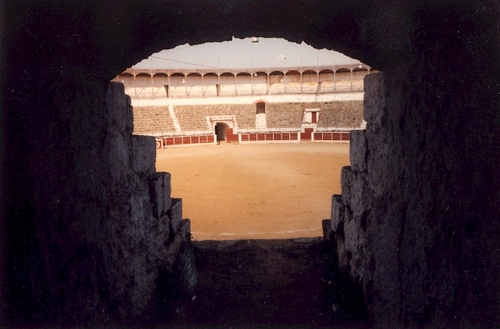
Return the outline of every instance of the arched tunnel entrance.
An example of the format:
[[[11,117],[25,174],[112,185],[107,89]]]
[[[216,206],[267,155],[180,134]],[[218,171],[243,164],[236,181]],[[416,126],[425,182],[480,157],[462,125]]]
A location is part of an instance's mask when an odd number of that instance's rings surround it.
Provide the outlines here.
[[[217,138],[217,142],[226,141],[226,138],[227,132],[231,133],[231,129],[230,129],[228,124],[227,123],[219,122],[215,124],[215,133]],[[229,128],[229,132],[228,130]]]
[[[154,51],[187,42],[197,43],[277,32],[275,36],[291,36],[297,41],[344,52],[385,73],[373,78],[365,109],[367,132],[356,136],[361,147],[353,157],[354,165],[342,172],[346,190],[332,213],[343,213],[349,219],[336,228],[346,234],[337,240],[337,249],[355,250],[342,260],[348,273],[360,282],[371,316],[380,326],[449,327],[455,326],[498,327],[500,285],[494,273],[500,272],[499,249],[498,157],[498,87],[499,2],[484,0],[466,2],[439,0],[427,3],[374,0],[305,2],[298,0],[275,2],[252,0],[236,5],[232,0],[214,8],[213,2],[178,2],[148,1],[139,7],[134,0],[122,1],[119,11],[111,4],[94,0],[85,5],[49,0],[41,4],[31,1],[8,2],[2,5],[9,30],[1,30],[5,45],[1,62],[7,73],[2,81],[4,105],[2,124],[2,181],[8,185],[2,190],[2,226],[8,231],[0,241],[7,270],[1,283],[1,296],[8,295],[2,315],[30,321],[86,321],[94,314],[109,314],[121,318],[140,316],[152,300],[158,264],[165,259],[165,241],[187,228],[168,218],[179,213],[179,202],[170,203],[169,176],[154,171],[154,140],[144,137],[129,138],[132,128],[130,105],[117,84],[104,83]],[[262,287],[231,279],[237,267],[226,271],[228,292],[234,284],[256,290]],[[262,294],[261,314],[276,301]],[[281,299],[293,301],[298,296],[278,295]],[[127,118],[112,120],[119,111]],[[487,67],[491,74],[477,74]]]

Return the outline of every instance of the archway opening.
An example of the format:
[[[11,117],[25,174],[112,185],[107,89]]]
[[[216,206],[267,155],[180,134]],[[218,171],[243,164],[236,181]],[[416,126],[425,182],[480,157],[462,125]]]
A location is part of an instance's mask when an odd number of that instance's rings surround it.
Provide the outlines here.
[[[332,193],[340,193],[339,179],[341,166],[348,165],[348,133],[325,131],[331,127],[343,127],[344,121],[337,113],[341,106],[329,104],[321,118],[312,114],[305,132],[303,118],[304,109],[322,107],[315,100],[318,93],[324,93],[326,97],[337,97],[335,93],[333,72],[341,68],[349,72],[353,59],[333,61],[331,54],[318,62],[317,55],[310,58],[297,53],[284,59],[274,59],[269,55],[263,55],[264,60],[257,61],[256,55],[240,54],[238,60],[208,62],[208,57],[183,60],[189,57],[187,53],[180,55],[184,59],[177,64],[167,52],[150,55],[155,58],[155,72],[167,71],[172,85],[177,84],[178,88],[172,90],[173,97],[167,100],[157,99],[149,102],[158,110],[155,117],[149,120],[150,125],[157,125],[162,119],[169,137],[177,134],[182,137],[171,137],[176,145],[218,143],[219,147],[205,147],[201,153],[213,152],[208,158],[194,162],[210,169],[208,173],[197,171],[194,178],[190,171],[183,171],[181,176],[178,170],[191,169],[194,165],[183,161],[182,169],[177,168],[176,157],[169,159],[170,166],[162,167],[157,161],[157,170],[171,172],[176,182],[198,181],[195,187],[174,187],[175,197],[183,197],[186,217],[192,219],[193,238],[200,240],[208,239],[261,238],[317,237],[322,234],[321,219],[326,218],[330,210]],[[209,205],[205,204],[207,194],[220,198],[215,202],[209,202],[225,209],[225,213],[214,216],[214,212],[206,210]],[[341,158],[341,162],[334,169],[339,174],[326,173],[316,168],[316,163],[332,163]],[[333,148],[326,144],[324,149],[311,144],[296,148],[301,140],[312,141],[340,141]],[[206,192],[201,196],[201,186],[211,186],[212,179],[231,183],[223,188]],[[242,177],[249,176],[243,168],[249,165],[257,172],[253,180],[246,183]],[[242,167],[222,170],[222,166],[232,162],[246,162]],[[241,149],[249,147],[252,142],[263,146],[254,150],[250,156]],[[238,211],[245,213],[255,212],[252,221],[237,215]],[[265,150],[270,142],[276,145],[276,149],[271,155]],[[193,95],[185,90],[199,89],[201,97],[189,97]],[[138,112],[142,104],[132,99],[133,110]],[[325,84],[324,89],[318,86],[320,71]],[[259,184],[258,188],[242,188],[249,184]],[[313,125],[319,127],[319,133],[314,136]],[[272,188],[267,186],[271,179],[276,183]],[[138,65],[129,70],[145,70]],[[296,199],[289,204],[294,189]],[[162,145],[169,149],[171,144],[164,141]],[[230,170],[237,170],[242,175],[236,176]],[[323,188],[331,178],[330,187]],[[220,190],[228,192],[217,196]],[[289,180],[297,183],[288,186]],[[261,177],[273,174],[272,178]],[[247,55],[247,63],[242,59]]]
[[[261,101],[256,103],[256,114],[265,114],[266,112],[266,107],[265,102]]]
[[[229,125],[225,123],[219,122],[215,124],[215,133],[217,142],[226,141],[226,136],[228,131]]]

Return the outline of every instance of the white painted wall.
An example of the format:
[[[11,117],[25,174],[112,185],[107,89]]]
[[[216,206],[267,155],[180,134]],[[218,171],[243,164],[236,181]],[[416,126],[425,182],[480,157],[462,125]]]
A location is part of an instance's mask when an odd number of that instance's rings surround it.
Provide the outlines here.
[[[298,102],[317,102],[340,101],[344,101],[363,100],[364,93],[360,92],[358,93],[346,93],[311,95],[302,94],[294,95],[258,95],[250,96],[228,97],[193,98],[176,98],[178,99],[168,98],[142,99],[134,99],[132,94],[132,106],[155,106],[178,105],[196,105],[219,104],[251,104],[259,100],[262,100],[269,103]]]

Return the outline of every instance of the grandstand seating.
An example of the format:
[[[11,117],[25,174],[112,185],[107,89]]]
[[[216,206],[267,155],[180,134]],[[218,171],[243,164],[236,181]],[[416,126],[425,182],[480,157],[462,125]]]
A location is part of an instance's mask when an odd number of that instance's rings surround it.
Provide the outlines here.
[[[323,128],[334,127],[355,128],[359,128],[361,124],[362,120],[363,108],[363,101],[344,101],[342,102],[336,102],[323,105],[320,114],[318,125],[318,127]]]
[[[341,92],[351,91],[351,81],[349,80],[340,80],[335,82],[335,90]]]
[[[235,87],[235,95],[241,96],[244,95],[251,95],[251,85],[249,84],[236,84]]]
[[[269,103],[266,107],[266,111],[267,127],[272,129],[273,128],[300,128],[302,120],[302,115],[304,108],[304,103]]]
[[[208,131],[211,129],[207,125],[206,116],[225,116],[234,115],[236,119],[236,123],[239,128],[246,129],[255,127],[255,106],[252,104],[220,104],[216,105],[178,105],[173,107],[180,125],[183,131]]]
[[[152,91],[153,92],[153,96],[157,98],[165,98],[166,96],[166,91],[164,86],[155,86]]]
[[[255,119],[256,121],[255,107],[253,104],[249,105],[231,105],[232,112],[235,116],[237,121],[238,127],[241,129],[250,129],[255,128]]]
[[[129,95],[130,97],[135,98],[135,87],[129,87],[125,86],[125,94]]]
[[[155,133],[174,132],[175,130],[174,124],[170,114],[167,106],[147,106],[145,107],[134,107],[133,111],[134,119],[134,133],[142,134],[147,133]]]
[[[318,90],[318,82],[304,82],[302,85],[298,82],[283,83],[274,83],[270,85],[270,94],[280,95],[283,94],[314,94],[318,93],[322,94],[338,92],[363,91],[363,80],[353,80],[352,85],[350,80],[341,80],[336,82],[330,81],[322,81],[320,90]],[[217,90],[216,85],[171,85],[169,88],[169,98],[184,98],[217,97]],[[220,87],[220,97],[242,96],[257,95],[265,95],[267,92],[267,84],[254,84],[252,89],[252,84],[222,84]],[[167,98],[165,86],[156,86],[154,87],[126,87],[125,92],[132,97],[145,99],[150,98]]]
[[[203,90],[201,85],[196,85],[192,86],[190,85],[188,86],[187,87],[187,95],[185,96],[192,98],[196,98],[203,97]]]
[[[362,123],[363,101],[342,101],[340,102],[318,103],[266,103],[266,114],[258,114],[264,117],[259,119],[256,114],[256,108],[254,104],[225,104],[203,105],[177,105],[173,109],[183,134],[213,133],[212,128],[206,117],[226,116],[235,118],[234,127],[246,131],[266,130],[271,131],[281,131],[300,130],[302,123],[302,118],[305,108],[321,108],[319,118],[318,129],[338,129],[359,128]],[[175,126],[167,106],[136,106],[134,110],[134,133],[139,134],[163,134],[168,135],[176,132]],[[265,126],[260,123],[265,122]]]
[[[317,82],[304,82],[302,86],[302,92],[306,94],[315,94],[317,91]]]
[[[181,127],[182,131],[207,131],[211,128],[207,126],[207,124],[205,117],[207,116],[205,108],[202,106],[175,106],[174,109],[176,116]]]
[[[297,74],[293,79],[287,79],[286,84],[280,80],[280,76],[271,74],[267,77],[246,75],[235,82],[234,76],[224,76],[202,80],[190,79],[185,83],[176,75],[177,80],[160,80],[156,81],[145,75],[138,75],[136,81],[128,77],[125,92],[133,98],[145,100],[136,104],[172,104],[161,106],[134,106],[134,133],[148,135],[190,138],[201,136],[214,139],[214,125],[218,122],[230,123],[237,140],[259,141],[259,136],[275,136],[270,139],[266,137],[262,140],[299,140],[281,134],[299,133],[305,127],[314,127],[318,140],[335,140],[334,136],[327,135],[362,127],[363,101],[349,101],[273,103],[282,97],[262,97],[267,100],[264,107],[252,103],[261,96],[254,97],[246,104],[225,104],[228,99],[221,100],[219,104],[209,104],[215,101],[189,100],[189,98],[251,96],[252,95],[293,95],[290,99],[298,100],[300,94],[310,95],[358,92],[363,91],[363,79],[366,73],[356,69],[352,72],[343,69],[336,72],[335,79],[333,73],[319,75],[321,81],[318,85],[318,75],[309,73],[301,77]],[[319,113],[317,125],[302,122],[305,109]],[[172,82],[168,88],[168,97],[173,99],[178,98],[184,100],[177,102],[159,100],[167,97],[167,90],[165,86]],[[191,103],[204,105],[174,105]],[[146,100],[159,98],[151,103]],[[182,144],[189,144],[182,139]],[[268,81],[272,82],[269,86]]]
[[[323,93],[333,93],[334,91],[335,85],[333,81],[323,81],[322,83],[320,92]]]
[[[207,85],[203,86],[203,96],[206,97],[215,97],[217,96],[217,92],[216,85]]]
[[[363,80],[353,80],[353,90],[359,91],[360,89],[362,92],[364,85]]]
[[[257,83],[259,84],[254,84],[254,94],[257,95],[263,95],[267,94],[267,84],[265,83]]]
[[[285,92],[285,88],[284,83],[278,82],[280,83],[274,83],[270,85],[270,94],[284,94]]]
[[[235,85],[233,84],[221,84],[220,87],[220,96],[234,96],[235,94]]]
[[[286,84],[286,93],[289,94],[300,94],[301,92],[301,87],[300,83],[296,82],[291,82]]]

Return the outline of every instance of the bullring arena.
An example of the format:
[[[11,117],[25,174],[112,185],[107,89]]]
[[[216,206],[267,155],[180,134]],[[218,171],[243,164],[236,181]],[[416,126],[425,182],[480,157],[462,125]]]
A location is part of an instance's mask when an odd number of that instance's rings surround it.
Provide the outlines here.
[[[128,69],[114,79],[125,84],[125,92],[131,97],[134,116],[134,134],[156,137],[157,155],[157,170],[172,173],[172,197],[182,197],[183,216],[191,219],[191,232],[194,240],[253,239],[312,237],[322,235],[321,219],[330,218],[331,195],[340,193],[340,169],[349,164],[349,134],[351,130],[364,129],[365,123],[362,117],[363,103],[363,78],[372,71],[369,66],[360,63],[341,66],[223,70],[196,69],[192,70]]]

